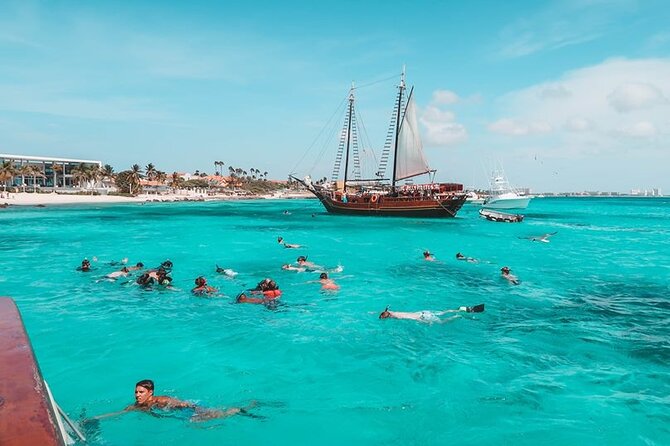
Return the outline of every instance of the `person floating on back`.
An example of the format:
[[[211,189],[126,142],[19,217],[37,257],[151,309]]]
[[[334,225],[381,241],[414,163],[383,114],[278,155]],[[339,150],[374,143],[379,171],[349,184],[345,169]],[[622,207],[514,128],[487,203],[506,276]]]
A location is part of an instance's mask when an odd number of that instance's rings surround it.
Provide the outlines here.
[[[511,283],[515,285],[519,285],[521,283],[520,282],[516,276],[512,274],[510,268],[506,266],[505,266],[501,268],[501,276],[505,279],[509,281]]]
[[[210,295],[218,292],[219,291],[215,288],[207,285],[207,280],[202,276],[200,276],[195,279],[195,287],[190,291],[194,294],[199,295]]]
[[[154,409],[171,410],[186,410],[190,409],[194,412],[190,419],[192,421],[204,421],[212,419],[216,419],[225,418],[236,415],[244,415],[259,418],[264,418],[248,413],[247,411],[258,405],[255,401],[244,407],[233,407],[226,410],[210,409],[200,407],[195,404],[167,396],[158,396],[154,395],[154,381],[146,379],[138,382],[135,386],[135,403],[125,408],[123,411],[96,416],[92,419],[101,419],[120,415],[132,411],[150,412]]]
[[[457,315],[446,318],[440,317],[446,314],[463,312],[472,313],[480,313],[485,311],[485,304],[481,304],[470,307],[466,307],[462,306],[457,309],[453,309],[437,311],[400,312],[390,311],[388,306],[379,316],[379,319],[403,319],[416,321],[426,323],[446,323],[461,316]]]

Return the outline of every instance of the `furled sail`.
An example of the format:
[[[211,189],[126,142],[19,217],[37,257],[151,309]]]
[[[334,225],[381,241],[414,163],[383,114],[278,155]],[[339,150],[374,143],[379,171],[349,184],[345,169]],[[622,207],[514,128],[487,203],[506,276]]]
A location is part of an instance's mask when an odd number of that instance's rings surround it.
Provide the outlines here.
[[[400,180],[431,172],[423,152],[423,147],[418,127],[418,123],[416,115],[416,108],[412,93],[410,95],[398,135],[398,144],[396,156],[395,180]]]

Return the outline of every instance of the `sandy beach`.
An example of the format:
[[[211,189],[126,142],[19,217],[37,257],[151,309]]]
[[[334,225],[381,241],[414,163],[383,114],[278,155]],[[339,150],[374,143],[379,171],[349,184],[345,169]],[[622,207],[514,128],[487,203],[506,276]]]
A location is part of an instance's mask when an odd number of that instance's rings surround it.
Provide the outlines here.
[[[132,197],[112,195],[89,195],[46,193],[9,193],[5,192],[0,194],[0,207],[23,206],[50,206],[57,205],[90,204],[131,203],[146,202],[172,202],[195,201],[210,201],[254,199],[310,198],[312,194],[291,194],[282,196],[264,195],[237,196],[231,195],[210,195],[188,191],[181,191],[176,194],[142,194]]]

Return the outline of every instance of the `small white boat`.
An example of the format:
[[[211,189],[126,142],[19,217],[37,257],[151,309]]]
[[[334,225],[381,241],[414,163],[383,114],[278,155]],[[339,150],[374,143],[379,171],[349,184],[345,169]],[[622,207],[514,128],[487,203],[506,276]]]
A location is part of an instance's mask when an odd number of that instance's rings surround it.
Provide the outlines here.
[[[468,191],[467,193],[466,200],[466,204],[477,204],[481,205],[485,202],[485,198],[479,195],[477,192],[473,191]]]
[[[484,208],[493,209],[526,209],[532,197],[520,195],[516,190],[512,188],[502,172],[495,172],[492,179],[490,189],[490,197],[484,201],[483,206]]]

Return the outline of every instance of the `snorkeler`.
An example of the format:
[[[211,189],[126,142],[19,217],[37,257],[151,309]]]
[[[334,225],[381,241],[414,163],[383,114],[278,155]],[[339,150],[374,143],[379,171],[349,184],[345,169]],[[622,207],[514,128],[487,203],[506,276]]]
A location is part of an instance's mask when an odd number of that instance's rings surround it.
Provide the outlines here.
[[[301,255],[296,260],[297,263],[299,267],[303,267],[307,270],[312,271],[316,270],[323,269],[323,267],[319,265],[317,265],[312,262],[307,260],[307,256]]]
[[[222,268],[217,265],[216,266],[216,272],[230,278],[233,278],[238,275],[238,273],[231,269],[226,268]]]
[[[521,239],[527,239],[531,241],[543,242],[544,243],[550,243],[549,238],[554,235],[558,233],[557,232],[556,230],[555,232],[543,234],[543,235],[536,236],[520,237],[517,238]]]
[[[192,293],[201,295],[204,294],[213,294],[219,291],[215,288],[207,285],[207,281],[203,276],[199,276],[199,277],[195,279],[195,283],[196,287],[191,290]]]
[[[282,293],[275,281],[269,278],[266,278],[259,282],[257,286],[253,289],[244,291],[238,295],[236,299],[237,303],[270,304],[280,297]]]
[[[144,268],[144,264],[142,262],[138,262],[135,266],[128,267],[126,268],[130,271],[134,271],[139,270],[143,268]]]
[[[285,248],[290,249],[297,249],[303,247],[301,246],[303,245],[286,243],[282,237],[280,235],[277,240],[279,244],[283,245]]]
[[[91,270],[91,266],[90,262],[86,257],[81,263],[81,265],[75,269],[78,271],[85,272],[90,272]]]
[[[290,264],[284,264],[283,266],[282,264],[282,269],[285,270],[301,272],[305,272],[307,268],[303,267],[297,267]]]
[[[431,252],[427,250],[423,252],[424,260],[428,261],[432,261],[431,262],[436,260],[434,256]]]
[[[329,278],[327,272],[326,274],[325,272],[320,274],[319,279],[317,282],[321,284],[321,289],[324,290],[328,290],[335,291],[340,289],[340,286],[336,284],[333,280]]]
[[[166,287],[171,287],[172,278],[170,277],[165,269],[160,267],[156,270],[152,270],[145,273],[140,276],[136,281],[136,283],[144,287],[149,287],[154,284],[162,285]]]
[[[510,268],[506,266],[504,266],[501,270],[501,276],[505,279],[509,281],[511,283],[515,285],[519,285],[521,283],[520,282],[516,276],[512,274]]]
[[[480,313],[485,311],[485,303],[470,307],[460,307],[456,309],[437,311],[400,312],[389,311],[388,307],[379,315],[379,319],[401,319],[412,320],[425,323],[445,323],[459,317],[458,315],[447,318],[441,318],[444,314],[464,312],[471,313]]]
[[[120,277],[127,277],[129,273],[129,268],[125,267],[124,267],[120,269],[122,270],[115,271],[106,275],[105,278],[113,280],[117,280]]]
[[[149,412],[153,409],[173,410],[184,409],[192,409],[194,414],[190,417],[191,421],[202,421],[214,419],[226,418],[235,415],[244,415],[256,417],[246,411],[258,405],[255,401],[244,407],[233,407],[226,410],[210,409],[200,407],[195,404],[167,396],[158,396],[154,395],[154,381],[146,379],[138,382],[135,386],[135,403],[127,407],[123,411],[97,416],[93,419],[100,419],[120,415],[127,412],[134,411],[140,411]]]
[[[462,254],[459,251],[456,255],[456,259],[459,260],[466,261],[470,263],[478,263],[479,261],[478,259],[470,257],[467,257]]]

